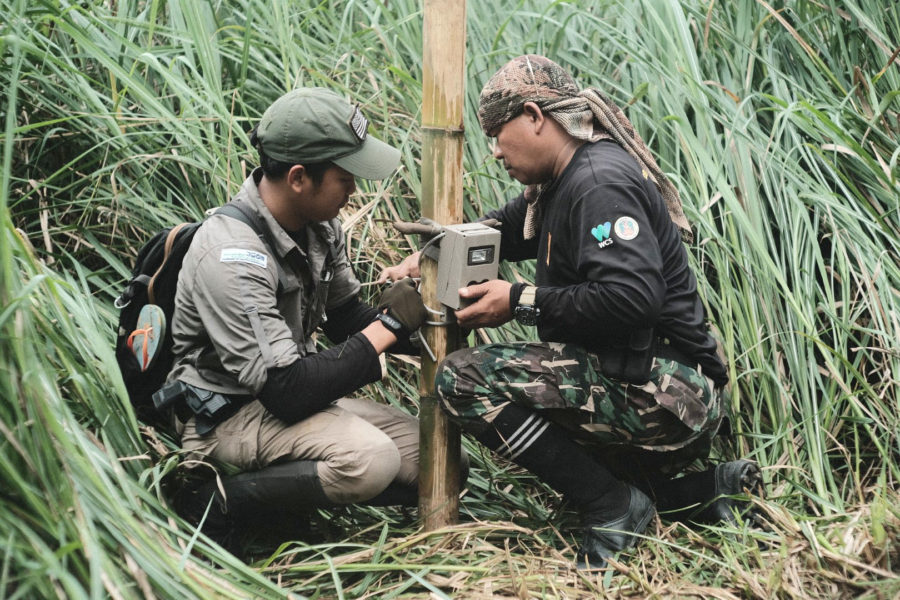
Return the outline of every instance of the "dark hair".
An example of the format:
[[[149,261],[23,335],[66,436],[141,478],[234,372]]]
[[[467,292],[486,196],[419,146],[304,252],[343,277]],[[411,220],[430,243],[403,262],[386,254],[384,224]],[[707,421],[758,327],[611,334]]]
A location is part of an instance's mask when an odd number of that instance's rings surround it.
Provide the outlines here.
[[[274,159],[266,155],[258,138],[256,129],[255,127],[250,136],[251,144],[258,150],[260,165],[266,177],[271,180],[276,181],[284,178],[289,170],[294,166],[300,164],[304,167],[306,173],[312,180],[316,186],[320,185],[324,177],[324,173],[335,163],[328,161],[307,164],[292,162],[287,162]]]

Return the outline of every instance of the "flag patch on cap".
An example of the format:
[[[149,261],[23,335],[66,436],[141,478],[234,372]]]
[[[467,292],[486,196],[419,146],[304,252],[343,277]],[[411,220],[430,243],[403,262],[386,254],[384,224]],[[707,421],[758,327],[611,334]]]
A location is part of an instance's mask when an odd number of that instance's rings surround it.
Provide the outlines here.
[[[368,121],[362,114],[357,105],[355,107],[349,123],[351,128],[356,136],[360,141],[364,141],[367,134]]]

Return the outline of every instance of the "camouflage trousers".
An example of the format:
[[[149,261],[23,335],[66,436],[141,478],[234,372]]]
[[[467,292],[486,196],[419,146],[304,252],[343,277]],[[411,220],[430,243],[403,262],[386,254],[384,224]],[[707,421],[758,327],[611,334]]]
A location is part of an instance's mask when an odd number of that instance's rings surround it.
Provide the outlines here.
[[[721,398],[712,381],[691,367],[663,358],[654,358],[649,381],[643,385],[634,385],[604,377],[599,357],[576,345],[555,343],[523,342],[517,343],[493,344],[460,350],[449,355],[440,365],[436,379],[437,395],[444,410],[466,431],[477,435],[510,402],[539,411],[542,416],[572,432],[576,439],[600,446],[623,445],[654,452],[666,452],[681,449],[700,439],[710,440],[721,420]]]

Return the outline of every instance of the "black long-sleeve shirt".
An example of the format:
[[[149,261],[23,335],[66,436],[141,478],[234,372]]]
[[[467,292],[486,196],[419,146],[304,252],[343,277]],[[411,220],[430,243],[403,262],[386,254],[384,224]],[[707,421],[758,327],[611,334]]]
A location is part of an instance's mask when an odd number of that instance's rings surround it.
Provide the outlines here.
[[[512,261],[536,258],[536,304],[541,312],[537,330],[542,341],[572,342],[594,351],[627,345],[629,335],[636,329],[654,328],[656,337],[667,338],[673,347],[694,360],[718,386],[727,382],[726,370],[715,354],[716,345],[707,328],[706,316],[678,229],[672,222],[656,185],[626,151],[611,140],[582,145],[542,199],[543,217],[537,239],[523,240],[526,201],[521,195],[485,217],[502,221],[501,258]]]

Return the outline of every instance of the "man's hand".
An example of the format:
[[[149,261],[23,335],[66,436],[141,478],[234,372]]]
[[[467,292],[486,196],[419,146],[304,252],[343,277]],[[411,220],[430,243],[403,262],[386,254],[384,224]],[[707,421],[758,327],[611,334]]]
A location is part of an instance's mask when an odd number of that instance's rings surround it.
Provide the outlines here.
[[[398,265],[393,266],[383,270],[375,284],[381,284],[390,281],[399,281],[408,277],[416,278],[420,277],[419,266],[420,251],[408,256]]]
[[[472,304],[455,312],[459,325],[468,329],[473,329],[481,327],[496,327],[512,319],[512,310],[509,299],[511,283],[501,280],[493,280],[468,286],[459,290],[460,297],[467,300],[475,300]]]
[[[425,322],[428,313],[414,282],[412,278],[406,278],[393,284],[383,292],[381,299],[378,305],[378,310],[383,311],[387,309],[388,314],[402,324],[410,333],[415,331]]]

